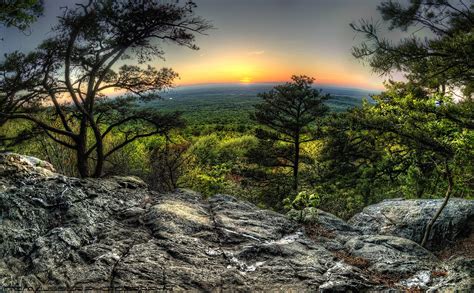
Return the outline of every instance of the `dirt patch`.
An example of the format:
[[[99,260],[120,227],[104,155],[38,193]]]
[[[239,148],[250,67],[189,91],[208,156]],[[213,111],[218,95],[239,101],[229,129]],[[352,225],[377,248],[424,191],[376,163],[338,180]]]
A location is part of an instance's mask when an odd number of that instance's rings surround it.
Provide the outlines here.
[[[333,252],[333,253],[335,257],[352,266],[359,267],[357,268],[363,269],[367,269],[370,265],[369,261],[368,260],[361,257],[351,256],[348,252],[344,251],[339,251]]]
[[[323,237],[327,238],[332,239],[336,237],[335,233],[326,229],[320,225],[318,224],[313,223],[309,223],[304,225],[304,228],[307,236],[312,239],[316,241],[318,237]]]
[[[449,274],[447,273],[449,272],[442,270],[438,271],[432,271],[431,273],[432,277],[436,278],[441,277],[445,277]]]
[[[442,260],[445,260],[461,256],[467,258],[474,258],[474,233],[471,233],[468,237],[457,241],[451,245],[443,249],[438,251],[434,251],[435,255]]]
[[[370,274],[370,280],[375,283],[381,285],[383,285],[389,288],[397,288],[405,290],[417,290],[414,288],[409,289],[401,287],[400,288],[399,282],[410,277],[410,275],[402,275],[392,274],[392,275],[373,272],[372,271],[368,271]],[[408,291],[411,292],[419,292],[417,291]],[[420,291],[423,292],[425,291]]]

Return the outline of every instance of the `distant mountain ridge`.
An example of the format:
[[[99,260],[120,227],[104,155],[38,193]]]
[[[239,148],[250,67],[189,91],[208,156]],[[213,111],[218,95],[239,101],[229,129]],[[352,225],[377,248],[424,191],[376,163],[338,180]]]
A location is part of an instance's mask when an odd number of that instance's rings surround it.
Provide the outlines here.
[[[244,84],[236,83],[238,84],[216,84],[194,85],[177,87],[163,94],[163,97],[173,98],[185,95],[200,95],[205,94],[220,95],[225,94],[248,95],[254,95],[271,90],[275,86],[282,83],[266,83]],[[374,94],[378,94],[382,91],[376,90],[370,90],[346,87],[324,86],[315,85],[315,88],[320,89],[325,93],[337,96],[345,96],[359,98],[364,98]]]
[[[203,125],[210,124],[217,124],[221,125],[230,124],[252,124],[253,122],[249,120],[249,114],[254,110],[254,105],[260,101],[258,94],[269,91],[277,84],[275,83],[259,83],[257,84],[220,84],[204,85],[186,86],[175,88],[167,92],[161,94],[162,99],[143,104],[142,106],[147,107],[158,108],[165,112],[179,111],[183,113],[184,118],[190,123]],[[333,112],[342,112],[348,109],[362,105],[362,101],[365,99],[372,101],[370,96],[380,91],[348,88],[341,87],[319,86],[316,85],[315,88],[320,88],[323,92],[331,94],[331,99],[327,101],[327,104]]]

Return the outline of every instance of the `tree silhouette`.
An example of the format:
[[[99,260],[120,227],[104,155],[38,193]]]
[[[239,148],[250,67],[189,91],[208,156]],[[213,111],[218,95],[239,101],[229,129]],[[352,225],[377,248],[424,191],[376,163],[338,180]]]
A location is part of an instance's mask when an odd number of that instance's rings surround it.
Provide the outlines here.
[[[397,42],[386,39],[379,33],[381,25],[365,20],[350,25],[354,30],[365,35],[366,39],[363,43],[353,48],[353,55],[357,58],[367,60],[376,73],[387,74],[397,70],[403,72],[409,80],[421,86],[439,91],[445,92],[447,86],[463,88],[465,96],[470,96],[474,91],[474,4],[467,4],[463,1],[437,0],[410,0],[408,6],[395,1],[384,1],[378,7],[384,21],[388,23],[390,30],[406,31],[412,27],[416,32],[425,31],[429,32],[431,37],[413,33]]]
[[[0,3],[0,23],[8,27],[15,27],[21,30],[27,29],[31,23],[35,21],[43,12],[43,0],[2,0]]]
[[[35,52],[27,54],[16,52],[6,55],[6,59],[0,66],[0,115],[5,120],[23,119],[32,123],[54,141],[76,152],[78,171],[81,177],[101,176],[104,162],[111,154],[137,139],[166,132],[183,124],[177,113],[161,114],[154,110],[142,108],[137,102],[160,98],[158,92],[171,86],[177,74],[169,68],[157,69],[147,63],[156,58],[163,58],[164,52],[161,46],[164,42],[195,49],[195,34],[202,34],[212,26],[207,21],[194,14],[195,4],[189,0],[183,4],[179,1],[168,2],[156,0],[144,1],[124,1],[91,0],[86,4],[78,4],[73,8],[65,8],[59,23],[53,30],[54,36],[44,41]],[[122,133],[123,141],[109,148],[104,145],[104,139],[114,131]],[[119,98],[110,98],[104,93],[113,89],[124,95]],[[61,127],[54,127],[50,120],[61,120]]]

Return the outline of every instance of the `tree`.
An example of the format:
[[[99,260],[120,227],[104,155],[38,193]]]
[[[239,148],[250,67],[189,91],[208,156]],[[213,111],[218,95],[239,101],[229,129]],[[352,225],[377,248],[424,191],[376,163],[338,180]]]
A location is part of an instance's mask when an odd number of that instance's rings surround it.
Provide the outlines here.
[[[0,23],[8,27],[15,27],[21,30],[27,29],[31,23],[35,21],[38,17],[42,15],[43,11],[43,0],[0,0]]]
[[[396,43],[381,36],[379,32],[381,26],[363,19],[357,24],[350,24],[354,30],[365,35],[366,41],[353,49],[353,55],[357,58],[367,60],[375,72],[383,74],[389,74],[394,71],[402,71],[410,81],[423,87],[445,92],[447,87],[463,89],[465,96],[469,97],[474,91],[474,4],[467,4],[462,0],[458,1],[444,0],[411,0],[406,7],[398,2],[390,0],[382,2],[378,7],[384,21],[389,23],[389,29],[394,30],[398,29],[405,32],[410,28],[416,29],[414,33]],[[420,31],[426,33],[420,35]]]
[[[463,124],[437,114],[444,112],[443,108],[448,108],[456,105],[452,98],[438,94],[434,96],[417,88],[410,88],[405,83],[392,83],[388,87],[386,92],[376,98],[377,104],[357,111],[353,117],[354,123],[358,123],[361,128],[370,130],[380,134],[392,133],[399,138],[398,145],[404,146],[409,150],[413,150],[424,155],[424,160],[434,165],[437,171],[446,182],[445,199],[436,213],[427,226],[421,245],[425,246],[430,235],[431,229],[436,220],[443,210],[454,191],[456,179],[455,177],[461,178],[465,172],[471,168],[470,164],[474,159],[474,149],[472,143],[474,139],[474,132]],[[390,147],[389,141],[385,144]],[[409,160],[410,156],[404,159]]]
[[[7,27],[16,27],[23,31],[27,29],[31,23],[35,21],[38,17],[42,15],[43,9],[43,0],[0,0],[0,24],[1,24]],[[4,135],[0,134],[0,146],[4,145],[8,147],[19,143],[25,139],[31,138],[35,136],[36,132],[33,128],[33,130],[25,131],[20,136],[15,139],[6,140]],[[0,127],[5,124],[6,120],[0,116]],[[3,102],[0,95],[0,110]]]
[[[262,159],[267,165],[281,167],[287,167],[292,169],[293,177],[293,192],[298,193],[299,182],[300,150],[302,144],[315,140],[315,128],[317,128],[319,120],[327,113],[328,107],[323,103],[330,95],[323,95],[320,90],[317,90],[312,87],[314,79],[306,76],[292,76],[292,81],[275,87],[269,92],[260,94],[259,97],[263,99],[262,103],[255,105],[256,113],[251,117],[263,127],[257,129],[256,135],[267,147]],[[277,144],[281,144],[280,148]]]
[[[354,126],[351,122],[350,117],[354,110],[349,110],[345,113],[334,113],[326,122],[322,136],[322,145],[317,156],[316,164],[313,164],[313,173],[310,183],[315,189],[319,189],[322,200],[320,206],[328,208],[339,216],[350,217],[362,207],[374,203],[380,195],[380,188],[386,186],[388,163],[386,159],[383,142],[386,140],[380,136]],[[386,139],[392,141],[393,136]]]
[[[460,158],[472,158],[473,122],[474,63],[474,3],[469,6],[462,1],[455,3],[448,0],[411,0],[408,6],[390,0],[382,3],[378,8],[384,20],[389,23],[389,30],[399,29],[404,32],[411,28],[430,31],[430,37],[420,37],[415,33],[397,43],[392,42],[380,36],[377,25],[364,20],[359,23],[351,25],[354,30],[365,34],[367,40],[353,50],[354,57],[367,60],[375,72],[389,74],[395,71],[403,71],[408,83],[389,83],[387,92],[378,97],[374,107],[368,107],[358,113],[360,117],[356,117],[364,127],[385,133],[389,132],[397,135],[405,145],[424,153],[438,168],[447,182],[444,202],[427,225],[421,245],[425,246],[432,227],[446,205],[453,191],[455,181],[453,167],[459,168]],[[459,102],[454,99],[456,89],[461,89],[463,93]]]
[[[125,1],[91,0],[86,4],[78,4],[73,8],[67,8],[53,31],[55,35],[41,44],[36,51],[26,54],[16,52],[6,55],[6,59],[0,66],[0,117],[10,120],[27,120],[40,129],[52,140],[76,152],[78,171],[81,177],[101,177],[104,162],[111,154],[137,139],[163,133],[182,125],[178,113],[160,114],[157,110],[142,108],[138,101],[147,101],[159,98],[158,92],[171,86],[177,74],[169,68],[158,69],[146,64],[156,58],[163,58],[164,53],[160,45],[167,42],[194,49],[199,49],[194,43],[195,34],[202,34],[212,26],[208,22],[194,14],[195,4],[190,0],[181,5],[179,1]],[[121,134],[123,141],[107,148],[104,144],[105,138],[115,132]],[[105,93],[113,89],[125,95],[118,98],[109,98]],[[61,121],[61,127],[54,127],[49,119]]]
[[[170,192],[178,188],[178,181],[185,171],[185,167],[190,161],[190,155],[186,153],[191,145],[187,142],[172,144],[168,137],[167,137],[164,145],[154,149],[152,152],[150,160],[151,172],[149,179],[149,184],[151,188],[160,192]]]

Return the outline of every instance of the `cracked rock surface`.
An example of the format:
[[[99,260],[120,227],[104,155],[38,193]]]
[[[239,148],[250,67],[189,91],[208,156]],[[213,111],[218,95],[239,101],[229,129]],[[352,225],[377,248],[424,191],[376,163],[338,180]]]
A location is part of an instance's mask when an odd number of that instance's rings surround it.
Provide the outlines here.
[[[379,290],[391,288],[402,289],[410,287],[471,289],[472,261],[466,260],[444,264],[429,252],[410,240],[393,236],[368,235],[330,214],[321,214],[320,220],[332,231],[324,236],[309,235],[305,228],[282,214],[260,209],[253,205],[225,195],[218,195],[206,200],[200,194],[187,190],[179,190],[170,194],[160,194],[149,191],[143,182],[133,177],[115,177],[107,179],[78,179],[58,175],[49,164],[14,154],[2,154],[0,160],[0,289],[17,288],[50,289],[106,288],[215,291],[225,290],[248,291],[263,290],[298,291],[350,291]],[[443,270],[446,274],[430,275],[437,270]]]
[[[361,213],[357,214],[349,220],[349,223],[366,234],[378,234],[391,235],[406,238],[419,243],[422,239],[425,227],[428,222],[434,215],[442,203],[443,199],[419,199],[413,200],[393,199],[391,200],[385,200],[377,204],[366,207]],[[474,200],[469,200],[457,198],[451,198],[435,223],[429,236],[427,244],[429,248],[437,248],[449,246],[456,240],[467,236],[474,231]]]

